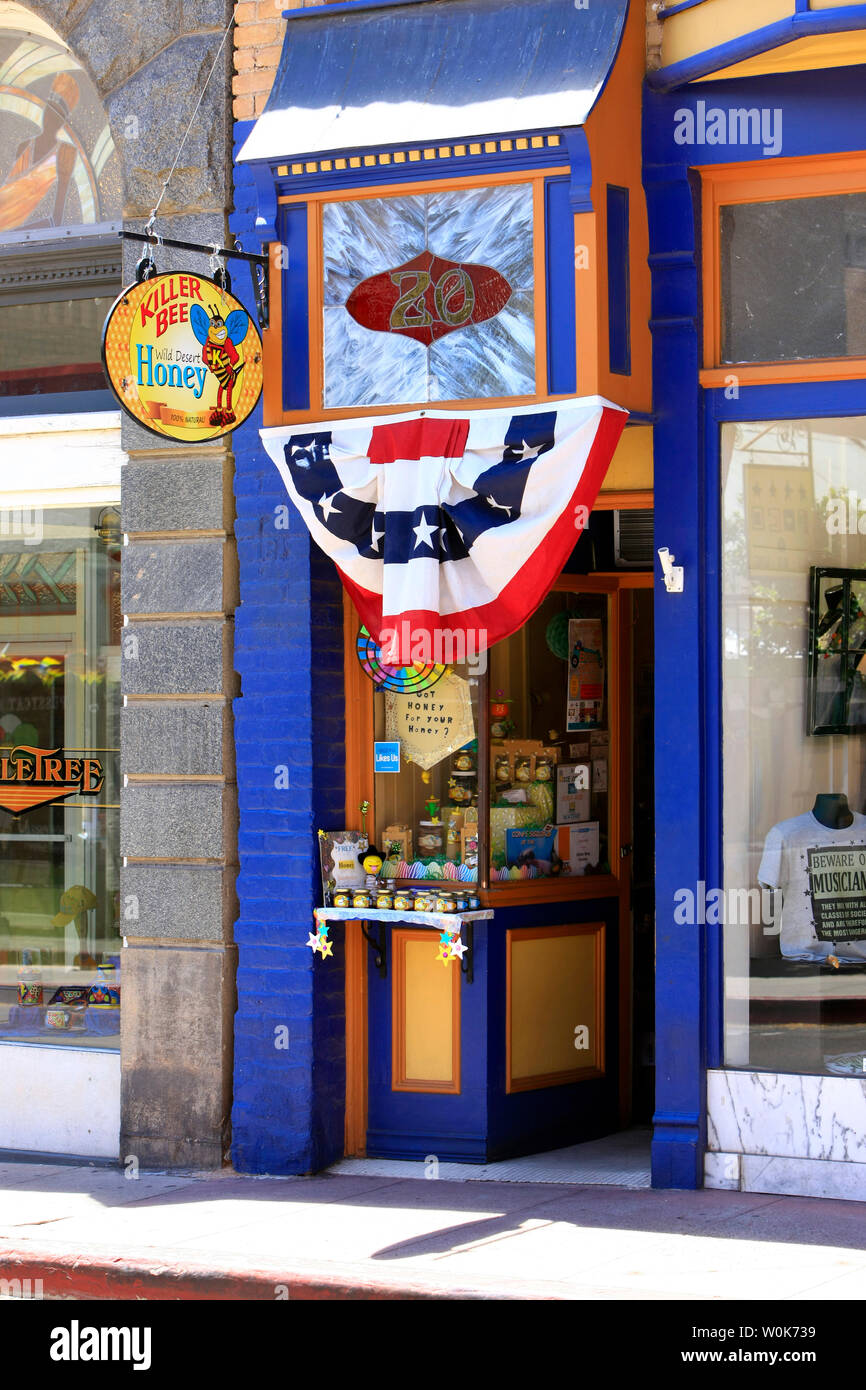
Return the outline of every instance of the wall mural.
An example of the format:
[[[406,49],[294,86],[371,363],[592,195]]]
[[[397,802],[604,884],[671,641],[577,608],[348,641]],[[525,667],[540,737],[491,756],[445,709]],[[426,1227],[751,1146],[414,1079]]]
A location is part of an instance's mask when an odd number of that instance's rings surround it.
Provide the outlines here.
[[[63,226],[85,226],[121,218],[123,211],[119,160],[97,92],[84,70],[61,41],[41,29],[37,33],[11,28],[6,20],[0,30],[0,235]]]

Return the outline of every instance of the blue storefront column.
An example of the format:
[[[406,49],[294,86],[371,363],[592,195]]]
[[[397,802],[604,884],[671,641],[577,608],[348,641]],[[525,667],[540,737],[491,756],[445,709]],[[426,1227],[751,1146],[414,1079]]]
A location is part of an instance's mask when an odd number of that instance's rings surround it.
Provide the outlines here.
[[[706,1128],[704,990],[704,927],[674,921],[675,893],[684,887],[695,892],[704,864],[705,793],[703,758],[704,636],[702,618],[705,511],[700,465],[701,451],[698,372],[698,270],[695,252],[695,217],[686,168],[659,162],[655,151],[666,143],[653,126],[672,118],[667,104],[649,95],[645,115],[645,184],[648,202],[653,289],[654,469],[655,545],[668,547],[684,570],[684,593],[669,594],[658,576],[655,593],[656,980],[656,1098],[652,1160],[653,1186],[690,1188],[701,1187]]]
[[[250,451],[249,461],[237,460],[238,547],[241,558],[241,606],[237,616],[236,659],[244,693],[235,703],[240,831],[238,892],[241,910],[235,933],[239,954],[233,1130],[233,1162],[240,1171],[311,1172],[342,1155],[345,1079],[343,934],[336,929],[334,957],[324,965],[306,945],[319,895],[316,828],[344,823],[344,770],[341,594],[334,568],[311,561],[309,536],[299,517],[284,505],[279,477],[262,451]],[[274,530],[273,517],[285,520],[288,529]]]
[[[298,1173],[318,1170],[343,1155],[345,1087],[345,1025],[343,933],[334,929],[334,956],[323,963],[306,945],[320,891],[316,831],[345,823],[342,589],[334,567],[315,548],[259,438],[261,409],[233,438],[241,603],[236,615],[235,666],[241,679],[241,696],[234,703],[239,808],[238,953],[232,1156],[235,1168],[244,1172]],[[251,245],[253,189],[241,167],[237,170],[234,232]]]
[[[770,177],[776,155],[798,159],[858,149],[866,104],[863,69],[851,67],[833,71],[833,98],[828,100],[826,72],[791,73],[686,87],[668,94],[644,93],[644,180],[648,203],[652,281],[656,544],[669,546],[685,569],[685,593],[669,596],[658,581],[656,603],[656,737],[657,1091],[652,1177],[656,1186],[701,1186],[706,1124],[706,1069],[722,1067],[723,959],[721,927],[675,923],[675,892],[686,888],[700,901],[701,889],[722,888],[722,755],[719,425],[722,420],[757,420],[854,413],[862,409],[859,382],[799,382],[773,386],[742,383],[733,365],[722,387],[703,393],[699,385],[702,324],[700,298],[700,175],[689,166],[740,164],[747,159]],[[781,140],[775,151],[750,135],[744,146],[733,113],[768,111]],[[712,113],[733,143],[705,141],[703,132],[682,144],[690,111],[695,132],[702,132],[699,110]]]

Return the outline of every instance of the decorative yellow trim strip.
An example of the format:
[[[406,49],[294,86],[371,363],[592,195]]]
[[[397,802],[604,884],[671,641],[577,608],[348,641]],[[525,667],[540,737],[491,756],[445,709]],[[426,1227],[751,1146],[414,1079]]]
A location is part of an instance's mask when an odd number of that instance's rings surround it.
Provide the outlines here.
[[[430,147],[393,152],[384,151],[365,155],[305,162],[278,166],[277,175],[281,177],[330,172],[334,169],[343,171],[347,168],[371,167],[377,165],[400,164],[425,160],[463,158],[468,154],[477,156],[483,154],[488,155],[548,147],[553,148],[561,145],[561,137],[558,133],[545,136],[520,137],[516,139],[488,140],[483,143],[462,144],[453,146]]]

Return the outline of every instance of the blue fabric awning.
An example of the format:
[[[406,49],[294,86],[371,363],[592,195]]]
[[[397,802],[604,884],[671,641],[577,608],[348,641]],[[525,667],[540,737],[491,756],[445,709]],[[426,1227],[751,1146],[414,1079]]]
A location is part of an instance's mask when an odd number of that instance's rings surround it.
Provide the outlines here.
[[[408,0],[395,4],[319,7],[290,16],[277,75],[266,108],[240,152],[241,161],[267,161],[406,142],[424,142],[583,125],[616,58],[629,0],[589,0],[584,9],[573,0]]]

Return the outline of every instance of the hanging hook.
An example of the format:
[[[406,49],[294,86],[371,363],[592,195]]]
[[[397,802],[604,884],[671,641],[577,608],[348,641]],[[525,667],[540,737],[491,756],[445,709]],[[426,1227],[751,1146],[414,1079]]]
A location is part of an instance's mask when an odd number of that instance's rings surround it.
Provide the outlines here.
[[[145,254],[136,266],[136,282],[140,283],[157,275],[158,271],[155,263],[149,253],[145,251]],[[153,209],[145,226],[145,236],[155,241],[158,246],[162,246],[162,237],[154,233],[154,228],[156,217],[156,209]]]
[[[156,211],[154,208],[145,228],[145,235],[158,246],[163,246],[163,236],[155,232]]]
[[[224,261],[220,256],[221,247],[213,243],[211,249],[212,253],[209,258],[211,277],[216,285],[225,292],[231,292],[231,278]]]

